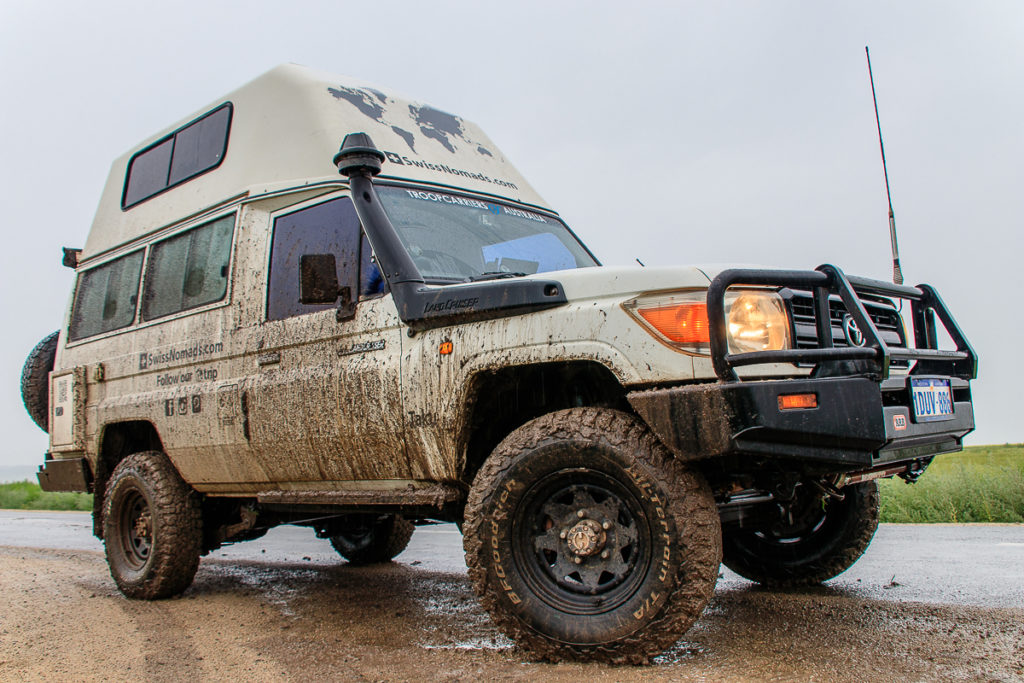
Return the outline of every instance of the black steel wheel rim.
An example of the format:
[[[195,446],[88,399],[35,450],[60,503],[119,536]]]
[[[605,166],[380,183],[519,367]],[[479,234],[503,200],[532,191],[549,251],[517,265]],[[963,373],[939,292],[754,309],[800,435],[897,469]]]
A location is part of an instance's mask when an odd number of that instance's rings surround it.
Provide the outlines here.
[[[650,521],[635,493],[612,476],[590,468],[573,468],[553,472],[543,477],[527,490],[517,506],[512,520],[511,537],[513,556],[529,589],[544,602],[560,611],[577,615],[599,614],[614,610],[636,593],[650,570],[653,532]],[[594,554],[581,557],[572,551],[568,541],[572,531],[589,525],[604,532],[604,542],[597,545]]]
[[[124,557],[127,563],[135,570],[143,568],[149,559],[152,547],[152,531],[153,527],[150,507],[146,498],[140,491],[132,490],[125,494],[121,502],[119,518],[120,542]]]
[[[820,534],[827,521],[827,517],[824,511],[820,511],[812,517],[803,519],[789,527],[771,528],[754,532],[760,541],[766,544],[782,548],[811,541]]]
[[[802,561],[816,556],[835,536],[838,527],[842,525],[842,519],[846,504],[844,500],[823,500],[819,497],[805,493],[796,505],[796,513],[790,522],[781,520],[746,532],[746,536],[754,546],[751,550],[760,555],[782,561]]]

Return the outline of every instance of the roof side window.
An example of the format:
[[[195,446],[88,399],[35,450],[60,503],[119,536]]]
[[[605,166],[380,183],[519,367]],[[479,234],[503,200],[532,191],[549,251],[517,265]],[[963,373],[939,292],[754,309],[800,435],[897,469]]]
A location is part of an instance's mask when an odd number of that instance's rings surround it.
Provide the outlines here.
[[[335,307],[331,304],[303,304],[300,300],[300,260],[303,255],[328,254],[335,256],[338,283],[342,287],[349,287],[363,298],[382,293],[386,285],[376,265],[370,259],[370,248],[362,233],[360,224],[350,199],[346,197],[329,201],[278,217],[274,222],[267,301],[267,320],[278,320]]]
[[[145,279],[142,312],[143,320],[150,320],[222,300],[226,297],[232,238],[235,218],[233,214],[154,244],[151,248]]]
[[[77,340],[129,326],[134,321],[139,285],[139,280],[143,259],[143,251],[139,250],[85,271],[79,275],[71,316],[69,335],[71,340]]]
[[[126,209],[220,165],[226,151],[232,113],[232,105],[227,103],[133,156],[129,163],[122,199],[122,209]]]

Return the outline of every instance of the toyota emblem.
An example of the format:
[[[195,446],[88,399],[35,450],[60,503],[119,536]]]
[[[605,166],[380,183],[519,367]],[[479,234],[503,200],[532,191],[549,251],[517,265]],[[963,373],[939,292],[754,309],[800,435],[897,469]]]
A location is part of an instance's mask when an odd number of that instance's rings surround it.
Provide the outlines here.
[[[861,347],[865,345],[866,340],[864,334],[859,328],[856,322],[850,314],[846,314],[843,319],[843,328],[846,339],[851,346]]]

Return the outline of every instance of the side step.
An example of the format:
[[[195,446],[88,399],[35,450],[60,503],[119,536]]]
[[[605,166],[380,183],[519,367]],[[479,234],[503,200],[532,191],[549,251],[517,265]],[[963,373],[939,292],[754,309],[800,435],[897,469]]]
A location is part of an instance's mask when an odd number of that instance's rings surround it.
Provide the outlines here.
[[[261,504],[288,505],[372,506],[406,506],[433,507],[440,510],[449,504],[460,502],[464,497],[462,490],[455,485],[441,484],[431,484],[420,488],[393,489],[330,491],[265,491],[257,494],[257,501]]]

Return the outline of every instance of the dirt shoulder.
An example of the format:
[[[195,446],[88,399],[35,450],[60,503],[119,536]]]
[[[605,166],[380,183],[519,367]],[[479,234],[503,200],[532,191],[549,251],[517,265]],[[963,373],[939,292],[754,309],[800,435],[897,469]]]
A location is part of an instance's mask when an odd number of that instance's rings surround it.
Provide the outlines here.
[[[386,681],[491,679],[568,681],[695,680],[1020,680],[1024,679],[1024,609],[993,609],[868,601],[826,588],[786,594],[751,589],[719,591],[699,622],[675,648],[650,667],[619,668],[596,665],[535,663],[500,635],[477,604],[465,575],[426,571],[397,564],[369,568],[316,564],[291,564],[204,560],[193,586],[181,598],[151,603],[125,600],[116,590],[100,553],[0,547],[0,680],[114,680],[129,677],[155,681],[206,680],[287,681],[326,680]]]

